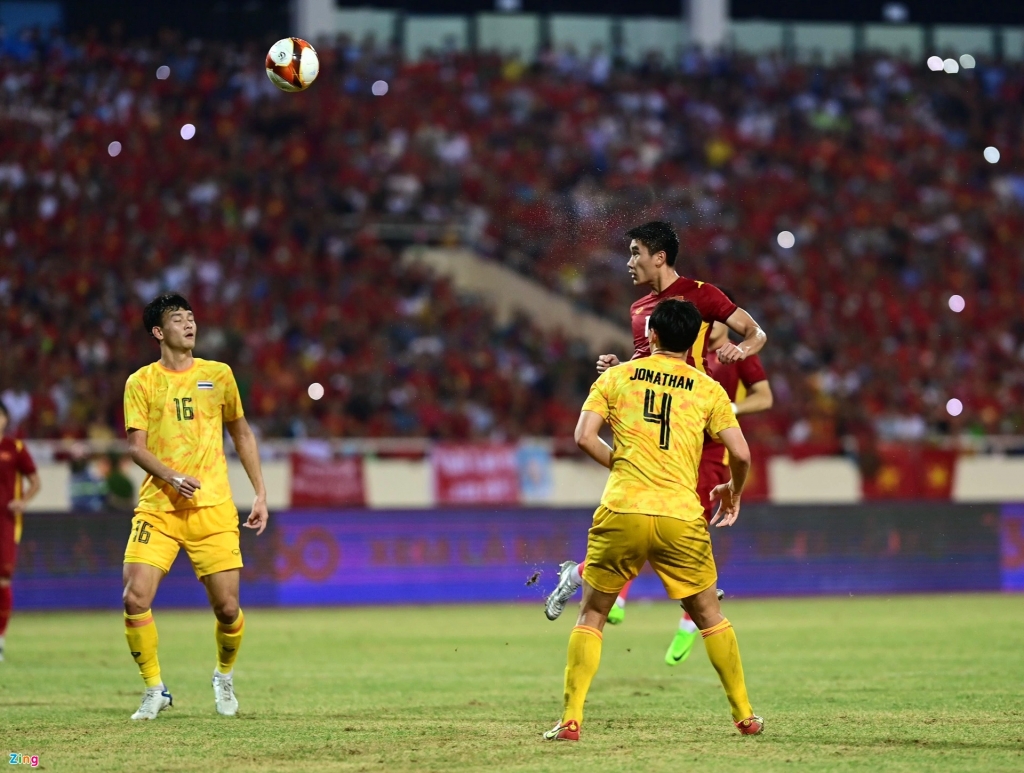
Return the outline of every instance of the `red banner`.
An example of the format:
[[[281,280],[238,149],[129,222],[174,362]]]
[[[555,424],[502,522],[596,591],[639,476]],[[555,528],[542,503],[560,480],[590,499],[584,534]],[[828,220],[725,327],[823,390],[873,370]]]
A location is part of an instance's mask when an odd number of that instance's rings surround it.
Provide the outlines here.
[[[881,444],[877,450],[877,464],[872,475],[865,475],[862,484],[865,498],[870,500],[891,499],[928,499],[948,501],[951,495],[953,475],[957,454],[953,451],[898,444]]]
[[[472,445],[438,444],[432,449],[431,456],[436,501],[438,505],[487,504],[517,504],[519,500],[519,479],[516,446],[500,444]]]
[[[292,492],[291,503],[293,507],[345,506],[364,506],[366,502],[362,457],[330,458],[326,459],[300,454],[292,454],[291,461],[292,474],[291,487]]]

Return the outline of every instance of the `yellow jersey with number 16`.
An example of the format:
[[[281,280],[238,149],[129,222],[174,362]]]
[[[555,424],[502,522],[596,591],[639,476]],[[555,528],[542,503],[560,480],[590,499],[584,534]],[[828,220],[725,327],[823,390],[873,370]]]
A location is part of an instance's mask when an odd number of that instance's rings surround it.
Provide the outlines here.
[[[613,512],[647,514],[690,520],[702,517],[703,511],[696,489],[705,430],[715,437],[723,430],[739,426],[726,393],[716,381],[680,359],[658,354],[624,363],[609,369],[593,384],[583,409],[597,413],[609,424],[614,436],[611,471],[600,504]]]
[[[124,407],[126,432],[134,429],[147,431],[147,447],[162,463],[182,474],[197,478],[202,486],[190,500],[180,496],[171,485],[148,475],[140,489],[138,511],[161,512],[219,505],[232,499],[223,445],[223,424],[243,417],[243,411],[237,385],[230,367],[223,363],[196,358],[189,370],[171,371],[157,362],[143,367],[130,376],[125,386]]]

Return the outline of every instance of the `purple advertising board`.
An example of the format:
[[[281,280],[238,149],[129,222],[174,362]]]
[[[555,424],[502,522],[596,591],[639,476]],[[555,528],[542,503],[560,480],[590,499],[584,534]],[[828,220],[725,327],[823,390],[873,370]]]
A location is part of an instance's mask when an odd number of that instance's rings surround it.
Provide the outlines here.
[[[559,561],[583,559],[591,511],[578,509],[485,508],[420,511],[314,510],[275,513],[267,532],[259,538],[243,528],[243,603],[253,605],[308,605],[495,602],[539,603],[554,585]],[[721,585],[732,597],[819,594],[929,592],[1024,589],[1024,508],[928,504],[875,505],[831,507],[747,505],[736,527],[712,530]],[[121,593],[121,561],[130,523],[128,515],[80,514],[28,516],[14,583],[17,608],[117,608]],[[158,606],[206,606],[206,597],[182,554],[158,594]],[[632,588],[633,597],[665,598],[659,579],[646,567]]]

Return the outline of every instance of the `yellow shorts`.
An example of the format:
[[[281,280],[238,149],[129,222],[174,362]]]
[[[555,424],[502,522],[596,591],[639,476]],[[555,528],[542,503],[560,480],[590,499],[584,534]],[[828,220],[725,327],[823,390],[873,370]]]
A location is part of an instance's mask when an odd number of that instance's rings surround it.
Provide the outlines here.
[[[649,562],[662,581],[669,598],[682,600],[716,585],[717,575],[707,523],[703,517],[687,520],[633,513],[625,514],[613,512],[602,506],[596,510],[589,534],[584,579],[597,590],[608,593],[618,593],[626,583],[638,575],[645,562]]]
[[[197,578],[243,566],[239,541],[239,520],[238,511],[233,502],[229,501],[219,505],[166,512],[145,512],[137,510],[132,523],[132,529],[125,553],[124,563],[148,563],[168,573],[180,548],[184,548],[191,561]]]

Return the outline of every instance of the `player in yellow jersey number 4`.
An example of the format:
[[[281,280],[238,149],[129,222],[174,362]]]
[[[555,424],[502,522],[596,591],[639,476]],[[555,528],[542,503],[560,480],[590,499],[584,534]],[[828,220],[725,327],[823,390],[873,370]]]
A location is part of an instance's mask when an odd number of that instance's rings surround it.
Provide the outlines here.
[[[163,681],[157,654],[158,638],[151,607],[160,583],[170,569],[181,547],[185,549],[196,575],[205,586],[215,617],[216,667],[212,676],[216,712],[233,717],[239,709],[233,686],[233,666],[243,639],[245,620],[239,605],[240,569],[243,565],[239,543],[239,515],[232,498],[222,436],[226,427],[257,496],[244,525],[262,534],[269,517],[256,439],[244,417],[238,389],[230,367],[225,364],[193,357],[197,328],[190,304],[181,295],[165,294],[152,301],[142,313],[145,330],[160,343],[160,359],[129,376],[124,395],[125,424],[132,460],[148,473],[141,488],[124,560],[123,593],[126,639],[147,688],[139,709],[130,717],[134,720],[152,720],[173,701]]]
[[[586,696],[600,661],[604,624],[621,589],[648,561],[663,583],[669,598],[678,599],[700,630],[712,665],[717,671],[729,701],[735,726],[744,736],[762,733],[764,721],[754,714],[748,698],[736,636],[729,621],[722,616],[716,592],[717,575],[708,527],[697,491],[698,471],[706,432],[721,440],[729,452],[730,480],[712,490],[711,499],[721,499],[721,506],[710,525],[731,526],[738,517],[742,490],[750,465],[749,450],[722,385],[685,362],[702,324],[701,314],[692,302],[672,299],[660,302],[649,319],[650,356],[611,367],[598,378],[584,404],[575,433],[576,442],[583,451],[611,471],[588,537],[583,597],[577,622],[570,636],[564,682],[564,706],[561,721],[544,735],[547,740],[579,740]],[[615,439],[612,449],[598,435],[607,422]]]

